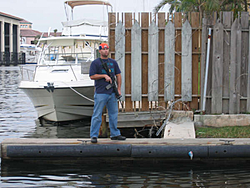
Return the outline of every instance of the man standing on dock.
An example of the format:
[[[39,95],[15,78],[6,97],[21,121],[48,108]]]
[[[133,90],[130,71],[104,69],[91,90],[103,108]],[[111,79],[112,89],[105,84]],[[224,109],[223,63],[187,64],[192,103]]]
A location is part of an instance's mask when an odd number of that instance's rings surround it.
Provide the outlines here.
[[[117,88],[120,95],[121,93],[121,72],[117,63],[114,59],[108,58],[109,52],[109,46],[105,43],[100,43],[99,48],[100,58],[95,59],[91,64],[89,72],[89,75],[92,80],[95,80],[94,109],[91,121],[90,135],[92,143],[97,143],[97,139],[99,134],[99,130],[102,122],[102,112],[105,105],[106,105],[108,111],[109,117],[109,124],[111,136],[111,140],[124,140],[127,138],[121,135],[120,131],[117,127],[118,106],[116,97],[115,92],[113,87],[109,87],[110,84],[112,84],[112,80],[105,69],[105,66],[108,67],[109,71],[112,76],[117,78]]]

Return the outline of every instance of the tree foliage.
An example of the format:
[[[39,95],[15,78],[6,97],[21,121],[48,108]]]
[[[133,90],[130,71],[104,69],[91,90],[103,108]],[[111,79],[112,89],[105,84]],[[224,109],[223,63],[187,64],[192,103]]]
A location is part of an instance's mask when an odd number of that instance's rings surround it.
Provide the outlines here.
[[[247,0],[163,0],[154,8],[154,12],[157,12],[166,5],[170,5],[170,10],[169,8],[170,13],[175,12],[181,12],[185,13],[190,12],[199,12],[204,15],[205,14],[211,14],[212,12],[227,11],[233,11],[236,16],[238,12],[245,10],[244,11],[248,10]]]

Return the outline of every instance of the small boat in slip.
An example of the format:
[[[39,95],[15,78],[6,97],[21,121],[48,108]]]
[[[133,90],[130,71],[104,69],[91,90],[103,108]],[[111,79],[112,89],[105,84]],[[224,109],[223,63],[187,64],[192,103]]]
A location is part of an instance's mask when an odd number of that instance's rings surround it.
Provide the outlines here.
[[[104,27],[104,24],[98,25],[96,21],[95,24],[88,24],[81,30],[70,31],[68,35],[64,34],[64,36],[42,38],[38,41],[43,46],[42,51],[35,67],[31,71],[31,68],[26,66],[21,66],[22,79],[18,87],[25,92],[32,102],[38,114],[38,118],[56,122],[77,120],[92,116],[94,103],[93,99],[94,93],[94,81],[90,79],[88,73],[90,64],[96,56],[96,50],[101,42],[106,41],[108,38],[104,31],[108,32],[108,29]],[[93,0],[95,1],[88,0],[86,1],[66,1],[65,4],[69,5],[72,9],[76,6],[85,5],[95,5],[99,2],[99,5],[110,5],[105,1]],[[71,28],[78,27],[71,24],[75,21],[70,20],[65,31]],[[96,31],[96,27],[99,28],[99,34],[91,32]],[[75,5],[74,2],[78,2]]]

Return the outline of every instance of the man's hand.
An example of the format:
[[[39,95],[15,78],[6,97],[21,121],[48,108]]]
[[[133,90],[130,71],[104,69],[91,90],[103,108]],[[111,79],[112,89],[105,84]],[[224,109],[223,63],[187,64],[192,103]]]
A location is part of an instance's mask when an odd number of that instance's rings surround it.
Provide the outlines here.
[[[104,77],[106,81],[106,82],[110,82],[112,85],[112,80],[108,75],[104,75]]]
[[[105,82],[110,82],[112,85],[112,79],[106,74],[96,74],[89,77],[93,80],[97,80],[105,78],[104,79],[107,81]]]

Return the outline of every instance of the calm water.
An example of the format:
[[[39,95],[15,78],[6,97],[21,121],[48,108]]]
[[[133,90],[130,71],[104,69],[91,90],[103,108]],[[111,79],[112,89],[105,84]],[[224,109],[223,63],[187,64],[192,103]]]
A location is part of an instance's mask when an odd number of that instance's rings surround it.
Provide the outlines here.
[[[43,163],[35,164],[30,164],[22,162],[13,162],[5,164],[1,164],[1,176],[0,187],[60,187],[64,188],[79,187],[145,187],[238,187],[250,187],[250,164],[236,165],[231,164],[221,166],[208,164],[178,163],[152,165],[148,164],[141,165],[136,163],[132,164],[100,164],[94,165],[78,164],[74,163],[70,164],[63,163],[57,164],[47,164]],[[89,121],[80,121],[57,126],[49,124],[40,125],[35,111],[30,101],[24,93],[18,89],[18,85],[20,77],[20,72],[18,67],[0,67],[0,142],[6,138],[88,138],[89,132]]]

